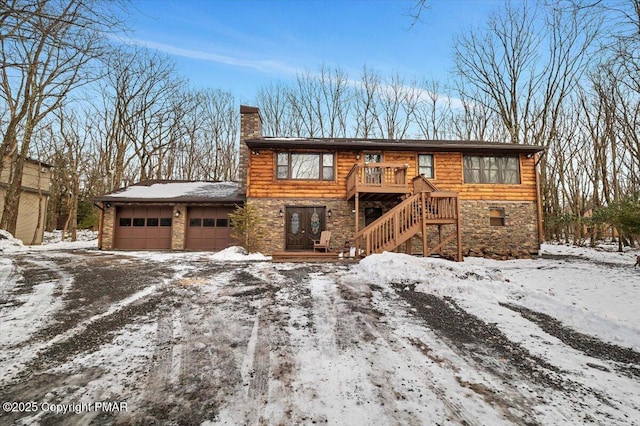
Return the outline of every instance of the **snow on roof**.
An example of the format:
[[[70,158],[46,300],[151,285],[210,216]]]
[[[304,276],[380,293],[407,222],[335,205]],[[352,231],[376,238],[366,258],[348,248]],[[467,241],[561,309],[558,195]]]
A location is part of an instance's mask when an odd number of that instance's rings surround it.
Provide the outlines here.
[[[207,182],[199,181],[197,182],[159,182],[148,184],[143,184],[133,185],[113,193],[104,195],[101,199],[165,199],[190,198],[206,198],[204,199],[232,198],[237,196],[238,186],[237,182]]]

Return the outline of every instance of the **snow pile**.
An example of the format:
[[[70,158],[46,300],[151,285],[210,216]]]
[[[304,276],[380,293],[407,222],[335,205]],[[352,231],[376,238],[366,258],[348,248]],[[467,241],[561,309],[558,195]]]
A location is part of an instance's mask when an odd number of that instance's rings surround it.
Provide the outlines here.
[[[23,250],[25,247],[21,241],[13,237],[13,235],[8,232],[4,230],[0,230],[0,252],[14,252]]]
[[[479,265],[470,265],[463,263],[456,263],[446,260],[434,258],[420,258],[404,254],[384,252],[385,253],[368,256],[364,259],[354,268],[354,272],[364,277],[372,283],[383,285],[387,283],[399,283],[428,284],[434,286],[449,285],[453,283],[462,283],[466,285],[474,281],[494,281],[501,282],[505,281],[501,273],[495,270],[490,270]]]
[[[243,247],[237,246],[232,246],[214,254],[211,256],[211,260],[222,261],[248,261],[246,260],[263,261],[270,260],[270,258],[265,256],[260,253],[248,253]]]
[[[255,261],[267,261],[272,259],[259,253],[248,253],[244,248],[237,246],[233,246],[218,252],[196,251],[132,251],[122,252],[128,256],[160,262],[164,262],[176,264],[180,262],[203,261],[221,262],[230,261],[234,262]]]

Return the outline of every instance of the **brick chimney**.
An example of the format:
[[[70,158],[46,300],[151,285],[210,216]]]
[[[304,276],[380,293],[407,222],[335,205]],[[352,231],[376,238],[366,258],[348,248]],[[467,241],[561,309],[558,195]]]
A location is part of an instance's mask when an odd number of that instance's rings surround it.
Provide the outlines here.
[[[239,189],[239,194],[246,195],[247,181],[247,175],[250,157],[249,151],[245,141],[249,139],[262,138],[262,120],[258,107],[240,105],[240,136],[239,159],[238,175]]]

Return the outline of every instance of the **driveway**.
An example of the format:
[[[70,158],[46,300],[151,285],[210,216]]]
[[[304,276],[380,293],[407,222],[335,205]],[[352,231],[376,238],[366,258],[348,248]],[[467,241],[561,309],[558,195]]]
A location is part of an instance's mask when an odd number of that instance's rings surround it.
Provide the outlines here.
[[[0,317],[2,328],[0,400],[14,403],[0,412],[0,424],[189,424],[210,423],[235,424],[532,424],[585,422],[627,424],[639,421],[640,353],[574,330],[552,317],[508,301],[496,305],[508,324],[521,323],[522,337],[516,339],[505,325],[487,320],[452,296],[418,291],[415,280],[393,280],[385,285],[356,271],[356,266],[341,264],[273,264],[267,261],[213,261],[204,254],[146,255],[78,250],[10,254],[13,270],[0,291]],[[580,360],[573,368],[556,361],[556,355],[567,353]],[[468,279],[484,283],[492,277],[469,274]],[[525,340],[540,340],[535,350]]]

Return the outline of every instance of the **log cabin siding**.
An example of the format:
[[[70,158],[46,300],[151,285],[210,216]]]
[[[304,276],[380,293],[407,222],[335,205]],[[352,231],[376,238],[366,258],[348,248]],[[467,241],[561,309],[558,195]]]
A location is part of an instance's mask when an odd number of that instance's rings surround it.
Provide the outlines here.
[[[354,152],[346,151],[337,152],[335,158],[335,179],[331,181],[319,180],[276,179],[276,150],[261,150],[258,155],[251,154],[248,167],[249,173],[247,197],[260,198],[346,198],[346,177],[357,160]],[[328,152],[326,151],[290,151],[293,152]]]
[[[526,201],[536,201],[535,158],[527,158],[524,154],[519,155],[521,184],[465,184],[463,174],[463,154],[454,152],[404,151],[383,151],[383,161],[389,163],[408,164],[408,182],[417,175],[418,154],[432,154],[434,159],[434,178],[430,180],[441,190],[458,192],[461,200]],[[364,156],[357,160],[355,151],[338,151],[335,158],[336,178],[332,181],[310,180],[294,180],[276,179],[275,150],[260,150],[258,155],[250,154],[248,170],[248,181],[247,196],[253,198],[329,198],[338,199],[346,197],[346,177],[355,163],[364,164]],[[291,152],[326,152],[328,151],[298,150]]]

